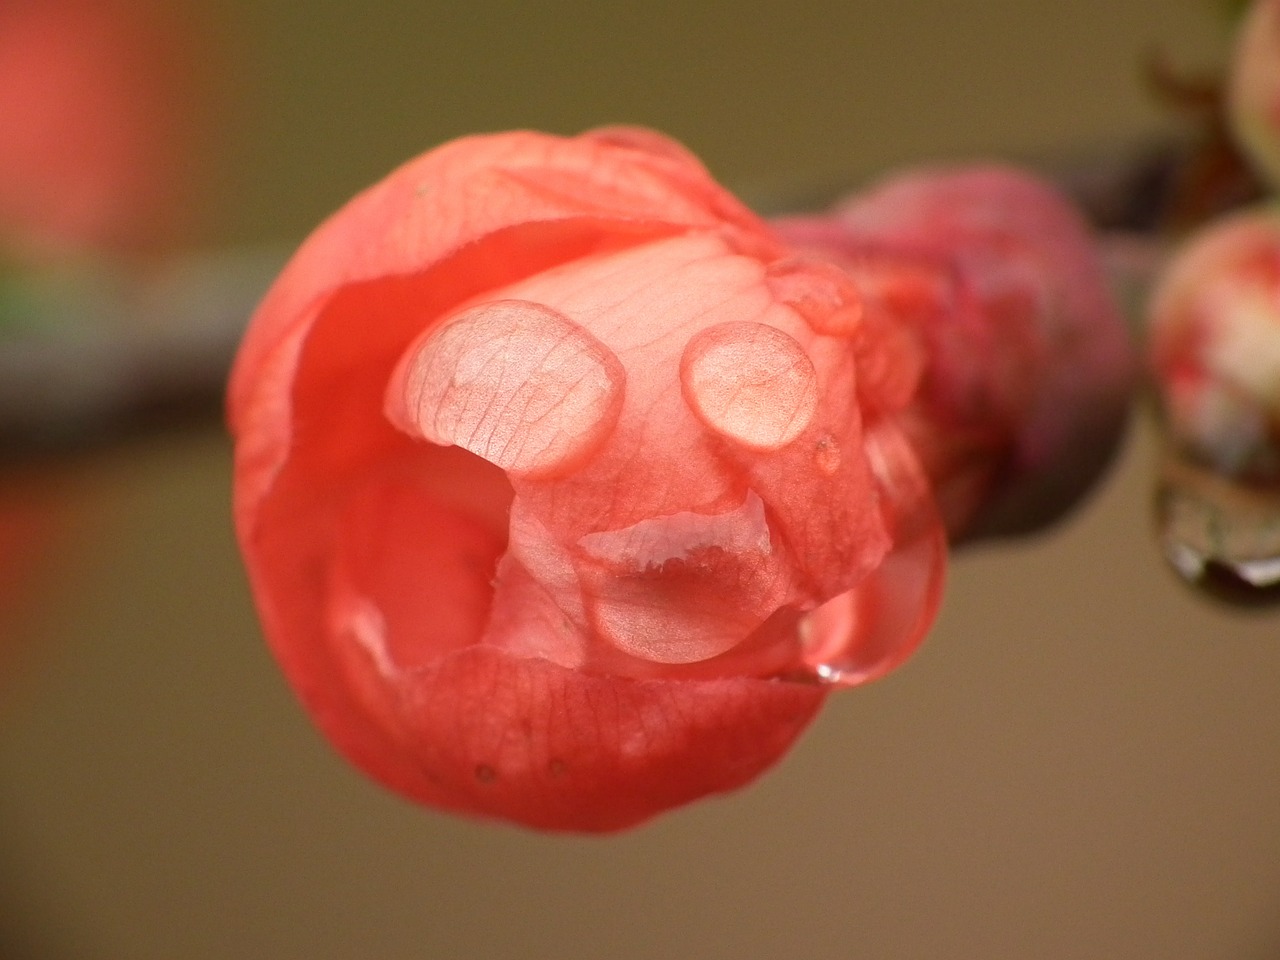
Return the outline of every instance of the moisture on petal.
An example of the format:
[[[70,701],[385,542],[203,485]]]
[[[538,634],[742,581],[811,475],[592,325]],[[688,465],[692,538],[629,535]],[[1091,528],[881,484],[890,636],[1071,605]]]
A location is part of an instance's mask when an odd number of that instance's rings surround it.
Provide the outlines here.
[[[595,630],[608,642],[633,656],[658,663],[692,663],[719,655],[738,645],[773,612],[782,578],[771,561],[771,537],[762,500],[752,491],[739,508],[722,514],[679,513],[642,521],[626,529],[590,533],[578,543],[598,569],[598,575],[587,575],[587,609]]]
[[[615,424],[624,393],[625,371],[615,355],[587,331],[550,307],[525,301],[497,301],[473,307],[413,344],[393,379],[389,405],[392,421],[434,443],[460,446],[502,468],[521,475],[553,475],[577,464],[603,441]]]
[[[703,423],[718,434],[747,447],[760,450],[778,450],[795,440],[812,423],[818,404],[817,374],[803,347],[787,333],[769,325],[750,322],[728,322],[707,328],[689,342],[682,357],[680,375],[685,400]]]
[[[807,662],[821,680],[840,685],[853,686],[882,676],[907,659],[925,637],[940,604],[946,561],[947,542],[931,494],[917,458],[898,429],[884,422],[867,433],[867,451],[886,525],[892,533],[893,547],[876,568],[853,589],[830,600],[811,613],[803,627]]]

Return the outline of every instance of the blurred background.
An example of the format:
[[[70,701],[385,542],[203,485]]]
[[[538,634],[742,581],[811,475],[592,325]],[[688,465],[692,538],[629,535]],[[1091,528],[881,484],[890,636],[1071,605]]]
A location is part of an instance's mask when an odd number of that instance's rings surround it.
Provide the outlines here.
[[[1280,612],[1232,612],[1188,592],[1166,572],[1152,538],[1151,490],[1159,450],[1148,418],[1138,417],[1123,456],[1096,495],[1067,522],[1027,542],[974,549],[956,560],[939,625],[915,660],[887,680],[837,696],[789,759],[752,789],[677,812],[624,836],[599,839],[546,836],[457,820],[409,806],[348,769],[312,730],[264,649],[230,530],[229,441],[208,415],[133,436],[5,461],[0,482],[0,960],[559,958],[1089,958],[1259,960],[1280,956]],[[23,252],[34,272],[74,268],[95,291],[94,251],[110,248],[112,285],[155,280],[158,247],[192,265],[233,264],[206,298],[180,283],[163,309],[107,318],[116,334],[142,324],[183,323],[215,301],[218,323],[236,325],[285,251],[352,194],[419,151],[463,133],[525,126],[567,133],[612,121],[650,124],[683,139],[731,188],[771,205],[923,159],[1065,157],[1144,141],[1173,123],[1144,82],[1143,63],[1156,50],[1192,73],[1220,66],[1228,48],[1227,18],[1211,0],[897,0],[599,3],[358,3],[354,0],[176,0],[154,10],[123,0],[111,22],[166,27],[131,73],[168,97],[142,120],[171,175],[165,233],[104,240],[89,230]],[[0,0],[0,65],[8,10],[53,10],[64,0]],[[66,382],[93,380],[87,360]]]

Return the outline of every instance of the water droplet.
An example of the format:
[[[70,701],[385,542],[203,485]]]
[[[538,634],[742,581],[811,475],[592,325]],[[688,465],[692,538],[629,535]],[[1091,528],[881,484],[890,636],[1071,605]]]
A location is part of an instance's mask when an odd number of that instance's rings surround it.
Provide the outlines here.
[[[771,593],[780,586],[764,502],[752,490],[737,509],[716,515],[685,512],[647,519],[624,529],[594,532],[581,538],[583,586],[588,619],[598,636],[614,647],[634,657],[656,663],[694,663],[717,656],[738,645],[778,605]]]
[[[803,655],[818,682],[849,687],[880,677],[901,663],[919,646],[931,626],[940,603],[947,553],[946,533],[933,503],[925,477],[906,438],[893,426],[882,422],[863,435],[869,464],[876,480],[882,510],[892,538],[892,547],[876,567],[851,590],[832,598],[810,612],[800,626]]]
[[[1155,500],[1159,539],[1164,558],[1180,578],[1214,598],[1238,606],[1280,604],[1280,486],[1240,482],[1181,456],[1171,455],[1164,462]]]
[[[710,429],[751,449],[776,450],[794,441],[809,425],[817,410],[817,376],[812,363],[802,346],[783,330],[764,324],[741,321],[718,324],[705,329],[691,339],[683,353],[680,372],[683,394],[690,408]]]
[[[391,381],[388,413],[407,431],[438,444],[460,446],[500,467],[521,474],[547,476],[567,471],[603,442],[615,424],[622,405],[626,371],[612,351],[582,327],[550,307],[528,301],[508,300],[479,304],[436,328],[412,346]]]
[[[840,685],[845,672],[835,667],[827,664],[818,664],[813,669],[813,674],[820,682],[835,685]]]

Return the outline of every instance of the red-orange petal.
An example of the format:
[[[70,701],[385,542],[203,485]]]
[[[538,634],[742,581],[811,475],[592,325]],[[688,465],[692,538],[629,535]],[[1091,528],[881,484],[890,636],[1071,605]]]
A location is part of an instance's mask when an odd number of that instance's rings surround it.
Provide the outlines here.
[[[741,786],[775,762],[810,720],[825,696],[821,686],[749,676],[708,679],[627,678],[551,662],[528,650],[484,644],[499,559],[506,547],[512,488],[501,469],[462,448],[429,442],[469,440],[467,431],[500,430],[485,417],[422,429],[421,388],[447,399],[456,384],[432,373],[411,389],[409,374],[439,325],[483,295],[555,266],[691,230],[703,230],[764,250],[777,242],[696,164],[642,136],[599,134],[573,139],[519,133],[457,141],[406,165],[336,214],[306,242],[258,308],[238,358],[228,404],[236,445],[236,523],[253,590],[271,648],[316,722],[342,753],[378,780],[420,801],[455,811],[559,830],[616,830],[693,799]],[[605,369],[606,377],[580,398],[590,424],[607,423],[611,405],[607,353],[571,336],[582,373]],[[550,449],[557,464],[582,452],[560,446],[554,432],[536,436],[508,467],[514,477],[548,465],[532,453]],[[534,391],[539,402],[549,398],[553,376]],[[573,331],[573,318],[561,318],[555,329]]]

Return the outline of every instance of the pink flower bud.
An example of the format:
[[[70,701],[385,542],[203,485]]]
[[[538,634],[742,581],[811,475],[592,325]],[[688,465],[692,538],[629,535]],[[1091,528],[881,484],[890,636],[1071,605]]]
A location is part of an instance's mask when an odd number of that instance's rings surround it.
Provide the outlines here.
[[[1150,362],[1173,440],[1191,455],[1232,476],[1274,478],[1280,474],[1280,211],[1271,205],[1242,212],[1203,228],[1178,252],[1163,273],[1149,301]]]
[[[1110,292],[1094,241],[1080,215],[1053,187],[1028,174],[1001,166],[922,170],[897,175],[846,201],[827,217],[778,223],[783,238],[834,258],[865,292],[867,314],[915,340],[925,361],[921,386],[900,418],[928,472],[952,537],[1019,532],[1038,528],[1068,510],[1090,488],[1118,445],[1133,385],[1134,361],[1121,315]]]
[[[1227,112],[1232,132],[1258,174],[1266,178],[1273,187],[1280,186],[1280,3],[1275,0],[1254,0],[1239,28],[1227,86]]]

